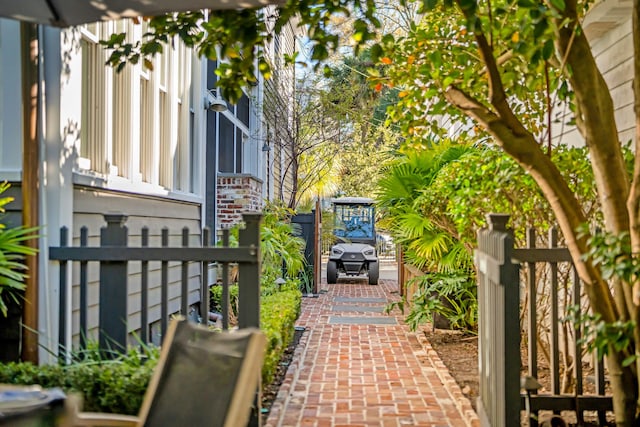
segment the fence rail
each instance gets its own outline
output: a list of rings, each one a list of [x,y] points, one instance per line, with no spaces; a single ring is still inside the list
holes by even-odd
[[[149,231],[146,227],[141,230],[141,247],[128,247],[128,230],[125,224],[127,217],[121,214],[104,214],[107,225],[101,229],[99,247],[88,247],[88,228],[82,227],[80,231],[80,245],[76,247],[68,246],[69,239],[67,227],[61,228],[60,247],[49,247],[49,258],[60,263],[60,282],[59,355],[64,358],[70,346],[69,294],[72,290],[69,278],[69,267],[72,262],[79,262],[79,320],[80,348],[85,348],[88,335],[88,275],[90,263],[99,263],[99,289],[98,342],[101,350],[126,350],[128,339],[128,315],[129,281],[128,266],[130,262],[140,262],[140,340],[146,344],[150,342],[149,329],[149,292],[152,287],[149,278],[149,262],[160,262],[160,327],[163,334],[166,330],[170,314],[169,305],[169,263],[180,263],[180,284],[179,288],[180,312],[187,316],[189,309],[189,264],[200,263],[199,303],[200,321],[206,324],[209,319],[209,264],[214,262],[222,264],[222,319],[223,329],[229,328],[229,263],[238,263],[238,326],[242,328],[254,326],[259,328],[260,264],[260,229],[261,213],[244,213],[245,228],[239,231],[239,247],[229,247],[229,233],[226,229],[223,234],[223,247],[208,247],[209,231],[205,229],[200,239],[203,247],[189,247],[189,229],[182,229],[182,247],[169,247],[169,229],[161,229],[161,247],[149,247]]]
[[[552,410],[558,412],[564,410],[574,411],[578,425],[584,424],[584,410],[596,411],[600,425],[606,425],[606,411],[612,411],[612,398],[605,393],[605,372],[603,360],[597,353],[593,354],[595,394],[585,395],[585,375],[582,364],[582,359],[587,350],[581,340],[582,330],[580,323],[572,322],[569,326],[573,335],[573,344],[571,350],[573,361],[571,376],[574,391],[572,395],[563,394],[561,389],[560,342],[561,336],[560,327],[563,322],[560,310],[559,266],[564,263],[571,276],[570,301],[565,302],[577,307],[582,307],[582,283],[574,266],[568,248],[558,246],[558,236],[556,228],[549,229],[548,241],[549,248],[536,248],[536,230],[530,227],[527,231],[527,248],[515,249],[513,259],[527,267],[526,286],[528,296],[526,309],[527,335],[527,375],[531,378],[539,378],[538,345],[537,332],[542,328],[538,317],[538,286],[536,281],[537,273],[546,269],[549,273],[547,284],[549,288],[549,313],[547,324],[544,328],[549,330],[549,377],[550,389],[548,393],[540,394],[535,390],[521,396],[521,408],[528,407],[529,412],[535,415],[542,410]],[[537,416],[529,421],[531,426],[537,426]]]

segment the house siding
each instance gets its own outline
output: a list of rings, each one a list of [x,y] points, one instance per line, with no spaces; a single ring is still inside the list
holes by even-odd
[[[615,118],[619,133],[621,142],[627,142],[632,140],[634,132],[634,120],[632,83],[633,77],[633,43],[631,29],[631,19],[629,18],[623,23],[592,42],[592,48],[599,68],[603,74],[611,92],[615,110]]]
[[[634,121],[632,81],[633,77],[633,50],[631,28],[631,21],[630,17],[608,31],[593,33],[591,37],[592,50],[597,64],[610,90],[614,106],[615,121],[618,128],[619,139],[622,144],[634,140]],[[562,123],[555,124],[552,130],[557,144],[562,143],[574,146],[584,146],[584,140],[576,128],[565,124],[571,119],[572,115],[568,110],[556,109],[554,114]]]
[[[284,62],[284,55],[292,55],[296,50],[296,41],[297,29],[293,23],[283,26],[282,32],[274,38],[273,45],[268,49],[269,57],[273,72],[273,78],[265,82],[265,96],[263,114],[263,120],[269,131],[268,142],[272,150],[267,153],[268,173],[267,181],[268,185],[267,198],[283,201],[288,204],[292,199],[294,187],[294,177],[292,165],[297,154],[295,150],[297,139],[295,124],[294,103],[290,101],[295,98],[295,67]]]
[[[122,213],[127,215],[126,225],[129,231],[128,246],[141,246],[141,229],[146,226],[149,230],[149,246],[161,246],[161,230],[166,227],[169,231],[169,246],[182,246],[182,229],[186,226],[189,230],[189,245],[200,245],[201,227],[200,217],[201,205],[197,203],[190,203],[154,197],[142,197],[138,195],[85,187],[76,187],[74,191],[74,204],[72,245],[79,246],[80,228],[86,226],[88,230],[88,245],[98,247],[100,239],[100,229],[106,225],[102,214],[109,213]],[[140,285],[141,263],[136,261],[128,263],[128,330],[131,332],[140,330]],[[88,308],[87,319],[90,337],[96,339],[99,315],[99,269],[97,263],[90,263],[88,275]],[[150,262],[148,275],[149,285],[149,319],[150,323],[160,320],[160,285],[161,275],[159,262]],[[181,264],[176,262],[169,265],[168,279],[169,285],[169,313],[175,313],[180,310],[181,274]],[[75,262],[72,269],[72,336],[75,343],[79,338],[79,265]],[[190,263],[188,272],[189,294],[189,304],[196,304],[199,300],[201,268],[199,263]]]

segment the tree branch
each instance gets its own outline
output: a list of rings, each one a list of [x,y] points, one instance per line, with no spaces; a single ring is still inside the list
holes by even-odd
[[[584,260],[581,255],[587,252],[586,237],[578,238],[576,231],[586,220],[578,201],[550,157],[546,156],[532,134],[528,132],[514,132],[508,121],[496,114],[471,96],[454,86],[450,86],[444,94],[448,101],[482,126],[493,136],[495,141],[503,150],[517,161],[535,180],[553,209],[570,251],[576,268],[585,284],[585,289],[595,310],[608,322],[618,321],[618,312],[607,283],[602,278],[601,274],[591,263]]]

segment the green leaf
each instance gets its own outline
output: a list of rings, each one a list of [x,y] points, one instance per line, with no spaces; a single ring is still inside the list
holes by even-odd
[[[435,9],[438,3],[438,0],[424,0],[422,3],[425,11],[430,11]]]
[[[323,68],[323,74],[325,78],[327,78],[331,77],[332,73],[331,67],[327,65],[326,64]]]
[[[547,40],[544,44],[542,50],[542,56],[544,60],[548,60],[553,56],[554,52],[554,44],[552,40]]]
[[[471,11],[476,9],[477,5],[476,1],[474,0],[459,0],[459,5],[462,10],[467,11]]]
[[[548,27],[548,23],[546,19],[542,19],[535,24],[533,34],[535,38],[538,38],[542,36]]]
[[[369,51],[371,58],[374,63],[377,63],[382,55],[383,55],[383,51],[382,47],[378,44],[377,43],[373,45],[372,45]]]

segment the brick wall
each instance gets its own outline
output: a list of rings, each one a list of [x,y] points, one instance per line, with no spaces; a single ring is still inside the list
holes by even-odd
[[[251,175],[241,174],[219,174],[217,181],[217,200],[216,207],[218,228],[223,229],[228,228],[241,221],[241,213],[249,211],[261,211],[264,205],[262,195],[262,190],[263,182],[259,179]]]

